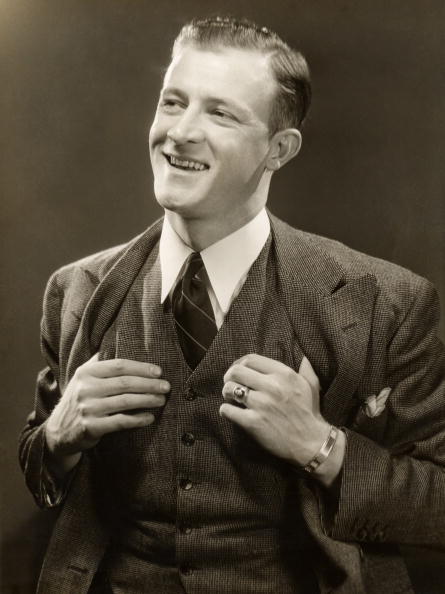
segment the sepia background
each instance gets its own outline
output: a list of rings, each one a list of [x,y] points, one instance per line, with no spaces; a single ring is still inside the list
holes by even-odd
[[[0,401],[1,507],[1,558],[0,591],[4,594],[31,594],[54,514],[36,510],[17,466],[16,438],[32,405],[35,375],[42,364],[39,352],[39,322],[43,289],[50,273],[62,264],[133,237],[161,214],[151,194],[152,181],[148,159],[147,136],[171,42],[185,19],[222,12],[251,18],[274,29],[306,55],[312,69],[314,97],[299,158],[274,178],[269,208],[295,226],[340,240],[355,248],[398,263],[430,279],[436,285],[445,306],[445,171],[445,76],[444,63],[445,3],[441,0],[224,0],[171,0],[164,2],[141,0],[0,0],[1,235],[2,395]],[[418,593],[437,594],[445,592],[445,553],[407,548],[404,552]]]

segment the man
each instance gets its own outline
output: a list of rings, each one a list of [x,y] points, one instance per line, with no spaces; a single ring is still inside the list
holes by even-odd
[[[266,28],[230,19],[208,19],[185,26],[177,39],[149,136],[156,197],[166,215],[135,240],[64,267],[51,277],[45,297],[41,344],[49,366],[39,376],[35,410],[22,434],[20,456],[28,485],[40,506],[61,508],[41,574],[39,592],[189,593],[380,593],[413,592],[397,546],[401,544],[443,546],[445,538],[445,457],[444,350],[435,335],[438,305],[430,283],[394,265],[360,254],[338,243],[292,229],[265,211],[272,174],[296,156],[301,146],[300,129],[311,99],[306,61]]]

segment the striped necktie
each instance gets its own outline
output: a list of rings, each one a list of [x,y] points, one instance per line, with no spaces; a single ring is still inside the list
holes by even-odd
[[[172,307],[178,338],[185,358],[190,368],[194,369],[202,359],[213,340],[217,331],[213,310],[206,287],[203,275],[205,268],[200,253],[194,252],[188,258],[184,274],[175,287],[172,298]]]

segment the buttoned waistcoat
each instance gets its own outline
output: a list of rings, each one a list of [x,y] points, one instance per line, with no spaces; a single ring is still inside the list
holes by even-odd
[[[282,594],[312,594],[319,589],[314,587],[309,554],[311,546],[301,514],[296,483],[300,479],[292,467],[269,454],[241,429],[219,415],[225,370],[237,359],[249,352],[259,353],[298,369],[302,359],[291,323],[276,292],[276,261],[269,241],[251,269],[247,280],[233,304],[206,355],[192,372],[185,362],[177,339],[170,307],[160,304],[161,279],[157,249],[153,250],[127,295],[116,319],[102,340],[100,351],[102,358],[129,358],[157,363],[172,386],[165,406],[154,410],[155,422],[147,428],[107,435],[95,449],[95,474],[101,473],[101,493],[108,495],[110,517],[114,520],[113,545],[107,556],[109,578],[115,594],[137,594],[144,592],[207,594],[256,594],[274,592]]]
[[[321,592],[393,594],[413,591],[398,551],[398,544],[445,546],[445,472],[444,350],[436,336],[438,309],[436,294],[428,282],[401,268],[354,251],[334,241],[297,231],[271,216],[277,271],[277,292],[302,350],[311,362],[321,382],[321,412],[328,421],[345,429],[347,446],[338,501],[335,511],[315,481],[298,481],[298,502],[310,537],[316,544],[318,555],[312,560]],[[42,325],[42,344],[48,366],[39,376],[35,411],[30,417],[21,438],[20,457],[26,480],[39,505],[48,506],[42,474],[45,421],[77,367],[97,352],[135,278],[159,240],[160,221],[132,242],[69,265],[53,275],[47,288]],[[102,521],[91,454],[84,455],[77,469],[65,500],[47,552],[40,580],[39,592],[85,593],[109,541],[107,526]],[[374,419],[363,412],[366,400],[386,387],[393,389],[384,412]]]

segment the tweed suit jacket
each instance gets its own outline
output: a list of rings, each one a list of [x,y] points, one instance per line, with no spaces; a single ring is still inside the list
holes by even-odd
[[[344,428],[347,436],[347,446],[338,497],[334,506],[331,497],[310,478],[301,485],[300,501],[306,525],[321,552],[313,562],[321,592],[393,594],[413,591],[398,549],[399,544],[445,547],[445,358],[443,346],[437,338],[438,300],[431,283],[402,268],[359,253],[340,243],[295,230],[271,215],[273,239],[277,257],[280,294],[299,343],[321,381],[321,413],[331,423]],[[95,353],[140,268],[159,239],[162,224],[160,220],[129,244],[107,250],[60,269],[50,279],[45,296],[42,324],[42,349],[48,365],[39,375],[35,406],[20,439],[20,459],[28,486],[41,507],[53,506],[44,476],[45,444],[45,422],[77,368]],[[61,509],[42,569],[39,592],[83,593],[87,591],[110,537],[95,504],[95,479],[87,452],[76,469],[62,502],[57,502]],[[364,412],[369,398],[387,387],[392,389],[384,411],[372,418]]]

